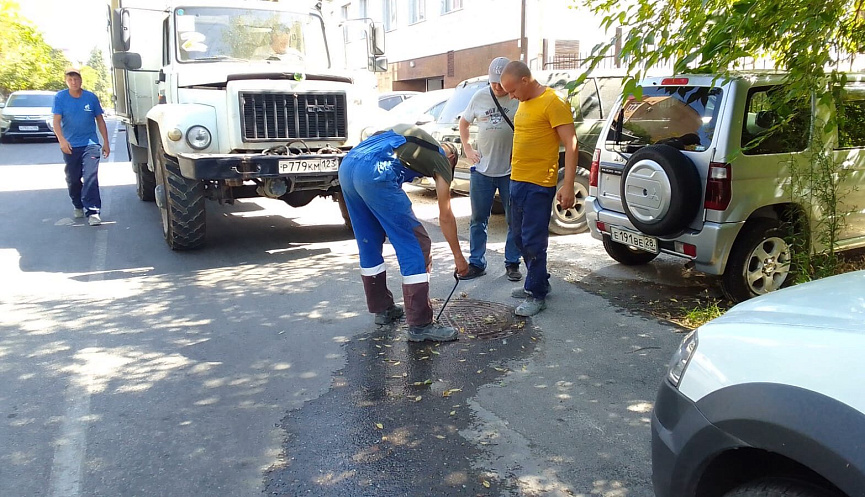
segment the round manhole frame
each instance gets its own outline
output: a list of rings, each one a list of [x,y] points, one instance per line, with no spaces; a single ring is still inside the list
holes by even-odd
[[[495,339],[504,338],[518,333],[528,325],[528,318],[514,315],[515,308],[502,303],[463,298],[450,301],[441,316],[440,321],[444,324],[458,329],[461,337],[466,335],[470,338],[487,339]],[[432,300],[434,316],[437,316],[444,301],[439,299]]]

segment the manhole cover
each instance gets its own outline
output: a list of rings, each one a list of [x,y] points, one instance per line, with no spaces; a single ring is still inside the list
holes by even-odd
[[[508,336],[520,331],[526,326],[526,318],[515,316],[513,307],[498,303],[469,299],[460,299],[450,301],[441,317],[442,323],[456,328],[467,335],[478,338],[499,338]],[[438,313],[444,301],[436,299],[432,301],[435,317]]]

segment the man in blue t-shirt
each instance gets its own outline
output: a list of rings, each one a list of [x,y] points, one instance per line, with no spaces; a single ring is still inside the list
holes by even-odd
[[[52,112],[55,133],[64,156],[66,180],[69,194],[74,207],[74,218],[87,217],[90,226],[98,226],[102,221],[100,217],[101,203],[98,180],[98,167],[101,156],[107,158],[110,152],[107,130],[98,96],[82,88],[82,80],[79,70],[72,68],[65,70],[65,79],[68,89],[58,92],[55,97]],[[101,146],[96,132],[97,126],[102,138]]]

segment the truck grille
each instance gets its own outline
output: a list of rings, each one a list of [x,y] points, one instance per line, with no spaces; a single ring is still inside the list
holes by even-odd
[[[346,97],[344,93],[240,93],[241,113],[243,117],[242,132],[245,141],[268,141],[298,139],[331,140],[346,140],[347,133]]]

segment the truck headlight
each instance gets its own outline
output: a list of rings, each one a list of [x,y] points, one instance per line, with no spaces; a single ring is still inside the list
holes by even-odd
[[[698,344],[696,330],[688,334],[684,339],[679,348],[673,356],[669,364],[668,375],[668,379],[677,389],[685,370],[693,355]]]
[[[206,148],[211,144],[212,136],[208,129],[203,126],[197,125],[189,128],[186,134],[187,143],[194,149],[198,150],[202,150]]]

